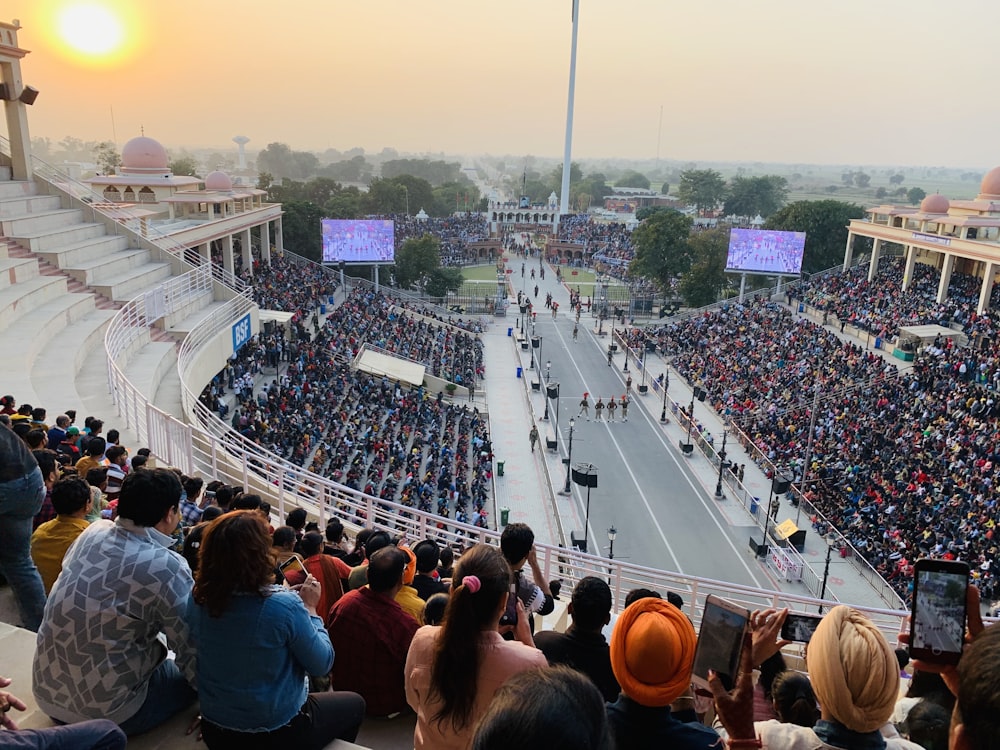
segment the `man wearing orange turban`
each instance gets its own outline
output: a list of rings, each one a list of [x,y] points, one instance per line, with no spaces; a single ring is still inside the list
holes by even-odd
[[[622,689],[619,700],[607,706],[609,722],[617,747],[633,750],[668,747],[674,750],[689,750],[721,747],[720,738],[714,730],[696,722],[684,723],[672,715],[670,704],[689,689],[696,644],[695,631],[687,617],[671,603],[659,599],[643,598],[630,605],[616,620],[610,646],[612,669]]]

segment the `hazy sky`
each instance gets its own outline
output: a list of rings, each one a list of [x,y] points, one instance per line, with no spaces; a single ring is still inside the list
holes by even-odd
[[[280,140],[297,149],[353,148],[505,154],[561,157],[565,126],[571,23],[571,0],[352,0],[228,0],[155,2],[139,0],[3,0],[3,20],[21,19],[20,45],[33,51],[23,62],[24,80],[43,92],[28,114],[32,135],[126,140],[144,130],[170,148],[182,145],[232,148],[231,136],[245,134],[254,150]],[[995,31],[1000,25],[1000,1],[963,0],[947,5],[926,0],[750,1],[581,0],[573,158],[655,158],[667,159],[991,167],[1000,162],[995,132],[1000,118]],[[128,51],[102,61],[73,54],[61,35],[57,12],[78,5],[100,6],[123,20]],[[100,19],[93,9],[72,21],[66,34],[85,44],[88,19]]]

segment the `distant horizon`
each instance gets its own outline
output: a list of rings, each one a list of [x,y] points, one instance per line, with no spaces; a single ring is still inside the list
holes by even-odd
[[[81,140],[125,142],[142,131],[171,148],[226,150],[233,134],[248,135],[256,151],[272,142],[319,153],[337,143],[360,145],[370,154],[391,143],[402,152],[560,160],[565,132],[571,26],[569,1],[508,0],[502,7],[449,0],[417,5],[381,0],[350,4],[300,0],[288,8],[226,0],[201,5],[125,3],[121,0],[7,0],[4,21],[20,19],[19,43],[31,52],[22,62],[23,81],[42,92],[28,115],[32,135],[62,139],[69,123]],[[649,0],[624,0],[615,4],[581,0],[572,159],[581,162],[616,160],[698,163],[989,169],[1000,162],[1000,149],[989,139],[1000,112],[994,90],[995,55],[990,44],[928,28],[940,6],[927,0],[889,1],[844,0],[835,7],[804,5],[793,0],[676,5]],[[966,0],[959,12],[981,29],[1000,27],[1000,2]],[[916,39],[930,42],[933,56],[915,60],[909,54]]]

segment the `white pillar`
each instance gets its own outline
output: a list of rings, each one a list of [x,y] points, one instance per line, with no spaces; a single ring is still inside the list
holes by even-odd
[[[258,225],[259,236],[260,258],[262,265],[270,265],[270,243],[269,222]]]
[[[211,251],[209,242],[205,242],[198,246],[198,252],[202,259],[203,258],[205,262],[211,262]]]
[[[854,233],[849,231],[847,242],[843,267],[845,271],[850,268],[853,258],[853,253],[855,237]]]
[[[984,276],[981,288],[977,310],[978,315],[984,313],[988,308],[996,274],[998,269],[998,263],[988,262],[985,265]]]
[[[276,249],[279,254],[283,254],[284,251],[283,238],[282,217],[278,217],[276,220],[275,235],[275,243]]]
[[[945,253],[945,259],[941,271],[941,275],[937,297],[937,303],[944,303],[947,298],[947,292],[950,284],[950,280],[954,266],[955,256],[950,253]]]
[[[907,245],[905,256],[906,257],[902,287],[902,291],[908,291],[912,282],[917,250],[914,245]]]
[[[233,238],[231,234],[223,236],[222,240],[223,252],[223,266],[226,270],[235,275],[233,244]]]
[[[882,240],[875,238],[873,242],[873,247],[872,256],[870,262],[868,277],[868,282],[873,282],[876,278]]]
[[[0,77],[11,93],[12,100],[3,101],[11,155],[11,177],[15,180],[30,180],[32,176],[30,136],[28,126],[26,105],[17,99],[23,89],[19,60],[0,63]]]
[[[241,251],[243,264],[244,269],[249,271],[252,276],[253,272],[253,259],[251,249],[251,230],[248,228],[240,232]]]
[[[579,13],[579,0],[572,0],[572,30],[571,53],[568,94],[567,117],[563,170],[560,200],[560,216],[568,213],[571,160],[571,152],[573,121],[577,46],[578,19]]]

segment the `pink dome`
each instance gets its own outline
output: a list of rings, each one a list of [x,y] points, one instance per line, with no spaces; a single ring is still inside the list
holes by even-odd
[[[122,149],[122,172],[143,173],[158,172],[167,173],[169,160],[166,150],[158,141],[148,137],[142,136],[129,140]]]
[[[948,199],[942,195],[935,193],[924,198],[920,205],[921,212],[931,214],[946,214],[950,207],[950,203]]]
[[[206,176],[204,181],[206,190],[229,191],[233,186],[231,178],[225,173],[221,171],[213,171]]]
[[[980,193],[984,196],[1000,197],[1000,165],[986,173],[981,183]]]

